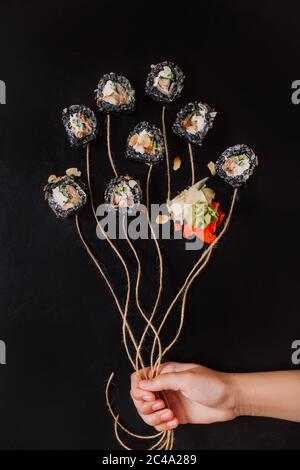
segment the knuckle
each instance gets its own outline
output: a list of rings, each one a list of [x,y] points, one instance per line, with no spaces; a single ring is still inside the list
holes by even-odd
[[[153,425],[157,424],[156,421],[155,417],[153,415],[149,415],[147,418],[148,422],[148,424],[153,426]]]
[[[133,383],[136,377],[136,372],[133,372],[130,377],[131,381],[131,383]]]
[[[193,370],[192,370],[185,372],[185,373],[183,377],[184,382],[189,386],[191,386],[194,381],[195,378],[197,374],[197,372]]]
[[[149,404],[145,403],[147,404],[143,404],[141,407],[141,408],[143,412],[143,413],[148,414],[151,408],[150,408]]]
[[[150,426],[152,426],[152,423],[150,417],[146,415],[141,415],[141,417],[146,424]]]
[[[174,364],[175,366],[175,362],[169,361],[164,363],[163,363],[161,367],[161,371],[160,369],[161,372],[167,370],[165,369],[169,369],[173,368]]]
[[[131,390],[130,393],[132,400],[138,400],[139,398],[139,397],[135,391],[136,390]]]

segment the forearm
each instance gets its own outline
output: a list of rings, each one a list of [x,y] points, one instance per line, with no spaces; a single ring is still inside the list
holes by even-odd
[[[237,412],[239,415],[262,416],[300,422],[300,371],[280,371],[278,372],[250,373],[238,374],[230,374],[233,388],[236,396]]]

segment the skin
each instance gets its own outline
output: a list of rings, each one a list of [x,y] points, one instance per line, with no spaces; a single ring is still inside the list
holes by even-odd
[[[218,372],[196,364],[185,364],[170,362],[162,365],[159,376],[151,380],[140,380],[137,372],[131,375],[131,396],[136,407],[138,413],[145,423],[153,427],[158,431],[177,428],[179,424],[207,424],[228,421],[242,415],[271,417],[281,419],[300,422],[300,371],[287,371],[235,374]],[[147,378],[149,369],[144,369],[143,376]]]

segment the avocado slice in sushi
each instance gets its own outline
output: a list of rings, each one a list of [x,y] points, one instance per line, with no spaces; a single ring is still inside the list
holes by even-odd
[[[127,141],[126,157],[130,159],[151,164],[155,164],[161,161],[164,157],[164,153],[165,149],[164,144],[164,140],[160,129],[155,126],[143,121],[137,125],[129,135]]]
[[[201,145],[210,128],[212,128],[214,119],[217,113],[208,104],[196,101],[192,103],[187,104],[184,108],[180,110],[173,126],[173,131],[181,137],[192,144]]]
[[[66,218],[74,213],[86,203],[87,197],[83,183],[79,179],[78,177],[81,173],[76,169],[70,169],[66,171],[67,175],[60,177],[56,177],[55,175],[51,175],[48,179],[48,183],[44,188],[45,198],[48,202],[49,206],[53,211],[57,217]]]
[[[137,208],[140,203],[142,198],[142,194],[139,183],[128,175],[126,176],[120,176],[116,178],[111,179],[105,191],[104,197],[105,203],[109,205],[109,208],[117,211],[126,212],[130,212],[132,209]]]
[[[184,76],[182,70],[172,62],[164,61],[164,62],[151,66],[151,70],[147,77],[145,89],[147,95],[159,102],[166,104],[170,103],[180,96],[182,90],[184,85]]]
[[[133,110],[135,106],[135,92],[127,78],[121,75],[118,75],[112,72],[113,73],[106,74],[101,78],[95,91],[97,104],[101,112],[108,113],[128,112]]]
[[[252,174],[255,168],[258,163],[258,159],[253,150],[244,144],[237,144],[225,150],[215,163],[217,174],[229,184],[234,187],[238,187],[245,183]]]
[[[62,115],[62,120],[70,142],[71,146],[77,147],[81,147],[91,141],[96,139],[98,134],[98,126],[96,117],[93,111],[85,106],[77,105],[73,105],[68,108],[64,108]]]

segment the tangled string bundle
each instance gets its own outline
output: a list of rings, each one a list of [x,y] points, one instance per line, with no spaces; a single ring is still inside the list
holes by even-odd
[[[191,169],[191,185],[172,199],[170,165],[165,119],[166,107],[179,97],[183,89],[184,75],[178,66],[170,62],[164,62],[152,67],[146,81],[146,94],[162,104],[161,119],[161,129],[144,121],[136,125],[127,140],[126,157],[148,165],[145,193],[146,197],[145,215],[151,235],[150,243],[154,243],[158,261],[158,286],[153,307],[147,313],[142,307],[140,298],[143,262],[127,232],[127,216],[140,206],[142,191],[140,183],[130,176],[119,175],[113,156],[111,145],[111,115],[135,110],[135,92],[128,79],[115,73],[105,74],[100,80],[96,90],[96,101],[100,111],[106,114],[106,143],[108,160],[111,166],[113,177],[106,188],[104,199],[108,209],[116,212],[120,219],[125,239],[136,265],[136,273],[131,273],[123,255],[102,226],[93,195],[91,176],[91,163],[90,144],[99,136],[99,125],[95,113],[85,106],[74,105],[63,110],[63,121],[71,146],[85,148],[85,163],[86,185],[80,180],[81,172],[74,168],[69,168],[64,176],[51,175],[44,189],[46,200],[57,217],[64,218],[75,214],[75,228],[86,251],[109,289],[121,318],[123,343],[130,365],[140,378],[153,378],[159,374],[164,357],[178,340],[183,326],[188,292],[193,282],[209,262],[213,250],[228,229],[236,202],[238,188],[248,180],[258,162],[255,153],[245,145],[236,145],[225,150],[215,163],[211,162],[207,165],[212,175],[218,175],[233,188],[231,202],[225,214],[214,200],[215,192],[206,186],[207,177],[195,183],[196,172],[193,155],[193,145],[201,146],[207,133],[212,127],[216,113],[208,104],[196,101],[188,104],[178,112],[173,131],[186,141]],[[186,239],[196,239],[203,241],[203,249],[166,310],[159,312],[164,280],[164,263],[159,241],[150,216],[150,186],[153,167],[164,159],[166,168],[166,206],[169,214],[158,219],[162,223],[169,221],[174,222],[174,229]],[[79,209],[86,203],[87,195],[98,232],[117,258],[126,277],[126,295],[124,303],[120,300],[120,296],[107,274],[101,260],[93,252],[82,234]],[[113,419],[115,435],[121,446],[129,450],[126,437],[150,441],[149,449],[171,450],[174,443],[174,430],[169,430],[149,435],[140,435],[127,428],[113,408],[110,395],[110,388],[114,376],[112,372],[106,386],[106,402]],[[176,332],[166,345],[163,341],[163,329],[176,304],[181,302],[180,315]],[[142,332],[137,336],[130,323],[129,312],[135,308],[144,324]],[[181,160],[172,163],[176,171],[181,165]],[[134,277],[134,302],[131,303]]]

